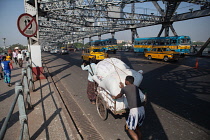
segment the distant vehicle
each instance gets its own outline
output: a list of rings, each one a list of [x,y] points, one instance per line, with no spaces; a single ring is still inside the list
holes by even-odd
[[[55,52],[58,53],[61,51],[59,49],[55,49]]]
[[[117,48],[117,40],[114,38],[110,38],[108,39],[100,40],[90,41],[89,44],[91,47],[100,47],[103,51],[107,53],[112,52],[115,54],[116,54]]]
[[[16,47],[13,49],[18,50],[19,50],[19,47]]]
[[[49,52],[52,54],[57,54],[57,53],[56,49],[53,49]]]
[[[108,57],[108,54],[103,51],[104,50],[98,47],[91,47],[89,48],[84,50],[84,53],[83,51],[81,58],[82,56],[82,59],[87,61],[91,61],[92,58],[95,57],[97,61],[103,60],[104,59]]]
[[[146,57],[150,60],[154,58],[155,59],[162,59],[164,61],[175,60],[179,60],[180,55],[179,52],[172,51],[170,48],[166,47],[161,47],[162,46],[158,47],[153,47],[151,51],[149,51],[145,52],[145,57]]]
[[[134,52],[144,52],[149,51],[154,47],[158,46],[162,47],[166,47],[170,48],[170,49],[180,53],[182,55],[184,55],[190,53],[191,44],[191,40],[189,36],[172,36],[170,37],[159,37],[141,38],[136,38],[134,44]]]
[[[67,49],[61,49],[60,52],[61,55],[66,54],[68,54],[69,53]]]

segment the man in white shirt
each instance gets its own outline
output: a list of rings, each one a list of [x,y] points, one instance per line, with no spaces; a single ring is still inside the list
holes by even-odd
[[[17,53],[15,49],[13,52],[13,58],[17,66],[18,61],[17,58],[18,53]]]
[[[88,75],[88,79],[87,94],[89,99],[92,104],[95,104],[96,102],[95,86],[95,82],[93,80],[93,78],[92,78],[95,73],[96,62],[95,58],[92,58],[91,64],[87,65],[86,66],[84,62],[81,66],[82,70],[87,70],[89,74]]]
[[[24,56],[23,55],[20,50],[18,53],[17,59],[18,59],[19,68],[20,66],[22,68]]]

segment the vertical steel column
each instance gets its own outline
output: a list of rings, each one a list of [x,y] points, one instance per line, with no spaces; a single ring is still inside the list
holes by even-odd
[[[101,40],[101,35],[98,35],[98,39]]]
[[[134,44],[135,36],[136,31],[135,30],[134,28],[131,29],[132,35],[132,44]]]
[[[89,45],[92,46],[91,40],[92,42],[91,37],[89,37],[89,43],[90,41]]]
[[[165,37],[168,37],[169,35],[169,26],[167,24],[165,27]]]
[[[115,32],[111,32],[112,38],[114,38],[115,34]]]
[[[23,85],[22,87],[20,82],[16,82],[15,87],[15,94],[18,94],[19,92],[18,100],[19,116],[19,118],[21,126],[23,125],[23,129],[22,127],[21,129],[23,133],[23,136],[21,133],[20,137],[24,136],[23,137],[22,139],[27,140],[29,140],[30,139],[28,126],[27,121],[27,117],[25,109],[24,99],[23,92]]]
[[[28,80],[29,90],[32,91],[33,91],[33,87],[34,87],[33,83],[32,74],[31,64],[28,62],[26,63],[27,73]]]
[[[30,94],[29,89],[29,87],[27,75],[27,69],[26,71],[27,67],[26,66],[26,69],[22,69],[22,75],[24,76],[23,79],[24,93],[24,94],[26,97],[27,108],[30,109],[32,107],[31,102]]]
[[[38,4],[37,0],[35,0],[35,4],[36,12],[36,21],[39,26],[38,15]],[[37,32],[36,36],[37,35],[36,37],[38,41],[37,41],[39,45],[39,30],[38,28]]]

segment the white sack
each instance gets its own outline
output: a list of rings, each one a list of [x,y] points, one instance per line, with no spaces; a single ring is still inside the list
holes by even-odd
[[[129,66],[128,66],[123,62],[119,59],[115,58],[108,58],[104,59],[105,60],[99,62],[96,66],[96,75],[101,79],[105,78],[108,75],[115,71],[117,70],[115,69],[129,69]]]
[[[113,72],[104,78],[103,79],[99,79],[96,75],[94,77],[93,75],[94,82],[95,80],[98,84],[100,88],[101,87],[108,91],[111,95],[115,96],[120,93],[121,87],[120,89],[119,84],[121,81],[124,85],[125,84],[125,80],[126,76],[130,75],[134,77],[134,85],[139,86],[143,78],[142,73],[136,71],[132,69],[125,69],[119,70],[118,68],[118,70]]]
[[[134,77],[134,85],[139,86],[143,78],[142,74],[143,72],[142,70],[138,71],[138,72],[134,70],[129,68],[125,63],[120,60],[116,58],[108,58],[101,61],[96,65],[96,72],[94,76],[93,75],[93,80],[98,83],[98,86],[101,87],[106,90],[109,93],[108,95],[105,91],[101,90],[99,93],[104,97],[105,102],[107,102],[110,107],[114,108],[114,104],[110,100],[114,101],[113,100],[110,95],[115,96],[119,94],[121,90],[120,86],[119,88],[119,84],[121,81],[124,85],[126,76],[130,75]],[[117,111],[128,108],[127,100],[125,96],[124,96],[121,98],[117,99],[116,104],[116,111]],[[144,101],[145,96],[144,95],[141,91],[140,89],[139,91],[141,100]]]

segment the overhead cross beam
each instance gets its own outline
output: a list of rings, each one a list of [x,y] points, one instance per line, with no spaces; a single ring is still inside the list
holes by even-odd
[[[157,1],[145,0],[64,0],[48,2],[45,2],[45,0],[39,0],[39,25],[40,39],[42,42],[51,40],[56,41],[56,38],[60,42],[65,42],[71,40],[80,40],[85,38],[89,38],[95,36],[100,36],[104,34],[117,32],[126,30],[131,29],[133,30],[138,28],[162,24],[162,27],[158,35],[159,37],[162,33],[165,29],[165,36],[169,36],[169,27],[176,36],[177,34],[172,25],[174,22],[179,21],[202,17],[203,16],[210,16],[210,4],[209,0],[181,0],[175,1],[167,0],[163,1],[166,6],[165,9],[160,6]],[[158,15],[143,13],[144,14],[135,13],[135,9],[133,8],[130,13],[124,12],[124,8],[129,4],[135,5],[135,3],[142,3],[145,2],[152,2],[156,8],[160,15]],[[187,2],[195,4],[201,5],[201,9],[197,11],[179,14],[174,14],[181,2]],[[29,4],[33,4],[33,0],[29,0]],[[135,30],[134,34],[138,34]]]

